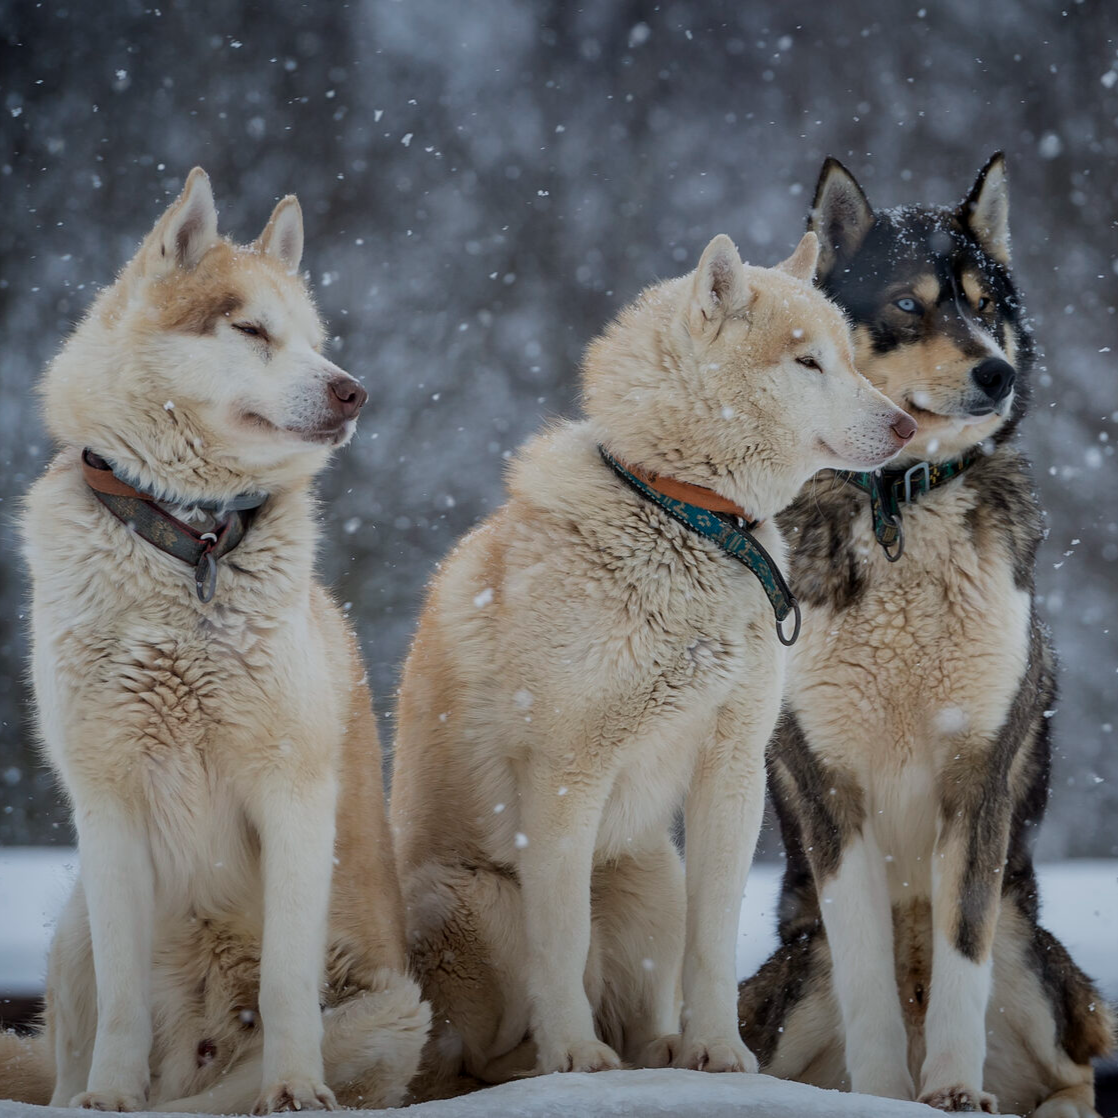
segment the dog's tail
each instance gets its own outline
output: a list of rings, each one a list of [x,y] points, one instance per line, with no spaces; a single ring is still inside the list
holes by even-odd
[[[43,1035],[23,1036],[11,1031],[0,1032],[0,1098],[46,1106],[51,1100],[54,1084],[54,1068],[48,1043]]]

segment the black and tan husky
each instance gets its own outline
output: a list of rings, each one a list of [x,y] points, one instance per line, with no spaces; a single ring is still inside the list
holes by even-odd
[[[1043,527],[1029,467],[1013,436],[1026,405],[1034,347],[1011,273],[1004,159],[991,157],[960,207],[874,211],[853,176],[833,158],[824,163],[809,223],[823,245],[817,281],[853,321],[860,372],[919,421],[920,432],[888,470],[874,474],[820,473],[780,519],[792,552],[792,585],[804,608],[803,632],[790,661],[786,716],[770,747],[771,784],[787,853],[776,953],[739,989],[742,1036],[771,1074],[827,1086],[925,1101],[947,1110],[1002,1110],[1050,1118],[1084,1118],[1095,1114],[1091,1059],[1111,1049],[1115,1027],[1110,1009],[1061,944],[1040,926],[1031,845],[1047,796],[1055,661],[1034,605],[1034,558]]]

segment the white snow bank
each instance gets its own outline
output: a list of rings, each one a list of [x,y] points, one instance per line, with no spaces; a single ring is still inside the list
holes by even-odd
[[[0,847],[0,995],[10,997],[35,997],[43,992],[46,957],[54,926],[70,890],[77,868],[76,851],[68,848]]]
[[[46,954],[53,925],[69,891],[77,866],[76,852],[70,848],[0,848],[0,995],[31,997],[42,991]],[[1112,1000],[1118,996],[1118,860],[1076,860],[1039,866],[1043,924],[1068,947],[1073,958],[1101,987]],[[737,971],[740,978],[754,973],[776,945],[775,922],[781,872],[779,865],[759,864],[752,869],[742,907],[737,952]]]
[[[713,1074],[666,1069],[554,1075],[518,1081],[453,1099],[422,1104],[402,1110],[347,1111],[355,1117],[405,1114],[410,1118],[583,1118],[587,1116],[650,1118],[662,1115],[677,1118],[774,1118],[916,1118],[941,1113],[921,1104],[824,1090],[760,1075]],[[72,1118],[73,1111],[36,1107],[0,1101],[0,1118]]]

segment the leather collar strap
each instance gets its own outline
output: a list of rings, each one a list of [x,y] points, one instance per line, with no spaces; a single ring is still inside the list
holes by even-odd
[[[834,471],[837,477],[858,487],[870,495],[874,534],[889,561],[896,562],[904,554],[904,533],[901,514],[901,505],[914,503],[921,496],[957,477],[981,457],[981,451],[973,450],[958,458],[942,463],[919,462],[907,468],[884,469],[872,472]]]
[[[755,529],[760,522],[751,518],[740,506],[708,488],[652,473],[634,465],[625,465],[625,470],[642,483],[663,495],[676,501],[694,506],[715,513],[732,515],[745,522],[749,530]]]
[[[599,451],[605,463],[627,484],[642,496],[656,504],[685,527],[710,540],[749,569],[759,581],[774,610],[778,638],[785,646],[794,644],[799,635],[801,618],[799,606],[774,561],[750,533],[760,522],[752,521],[735,526],[723,518],[730,514],[742,522],[747,521],[739,507],[704,488],[657,477],[653,486],[645,472],[623,464],[599,445]],[[676,492],[709,494],[722,504],[730,506],[729,510],[700,505],[669,494],[669,486]],[[786,640],[781,625],[790,614],[794,614],[795,623],[792,636]]]
[[[258,508],[268,499],[266,495],[251,495],[254,504],[245,504],[250,498],[243,496],[234,499],[228,505],[229,517],[209,532],[199,532],[163,510],[151,495],[141,492],[117,475],[107,461],[86,447],[82,454],[82,470],[86,482],[97,498],[111,513],[147,542],[192,567],[197,595],[201,602],[210,603],[216,590],[217,560],[234,549],[245,536]],[[198,506],[213,509],[221,507],[207,504]]]

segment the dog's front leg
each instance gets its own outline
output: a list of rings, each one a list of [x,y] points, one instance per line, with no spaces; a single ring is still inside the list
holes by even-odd
[[[720,711],[712,740],[701,749],[685,806],[686,948],[683,969],[682,1041],[672,1065],[711,1071],[757,1072],[757,1060],[741,1040],[737,1026],[735,952],[742,899],[763,812],[765,788],[764,748],[776,719],[779,689],[775,703],[769,698],[751,718],[740,718],[730,707]]]
[[[70,1100],[69,1105],[108,1111],[141,1110],[146,1104],[149,1087],[149,1061],[152,1038],[151,989],[154,911],[154,874],[146,832],[125,804],[99,788],[95,795],[76,795],[75,822],[78,834],[82,883],[88,908],[97,996],[97,1023],[87,1089]]]
[[[832,980],[843,1022],[846,1064],[853,1092],[911,1100],[915,1091],[908,1065],[907,1038],[895,975],[893,921],[884,859],[870,825],[844,833],[835,816],[821,826],[836,828],[831,840],[814,834],[811,854],[832,961]],[[816,806],[824,816],[826,804]]]
[[[960,750],[958,771],[945,773],[939,828],[932,869],[933,954],[931,983],[925,1026],[926,1054],[921,1075],[921,1100],[940,1109],[997,1111],[997,1099],[982,1090],[986,1045],[986,1014],[992,979],[992,950],[1008,844],[1011,805],[1000,774],[991,774],[986,781],[975,781],[966,750]]]
[[[812,750],[795,712],[786,712],[780,733],[774,738],[770,757],[771,775],[783,801],[794,809],[801,827],[795,840],[813,875],[831,959],[831,982],[841,1015],[846,1066],[853,1092],[912,1100],[915,1088],[908,1066],[907,1037],[896,980],[892,912],[886,864],[867,814],[865,788],[856,773]]]
[[[537,1047],[537,1073],[604,1070],[621,1066],[617,1053],[596,1038],[593,1016],[584,984],[591,934],[590,889],[594,853],[608,782],[600,772],[591,776],[538,762],[529,766],[521,786],[521,824],[519,864],[528,948],[528,982],[532,1028]]]
[[[259,1004],[264,1036],[262,1091],[254,1109],[258,1115],[280,1110],[334,1109],[336,1100],[324,1081],[321,1045],[323,1033],[319,997],[324,968],[335,830],[336,786],[332,778],[310,782],[308,775],[275,770],[261,776],[250,812],[260,836],[264,895],[264,924],[261,957]]]

